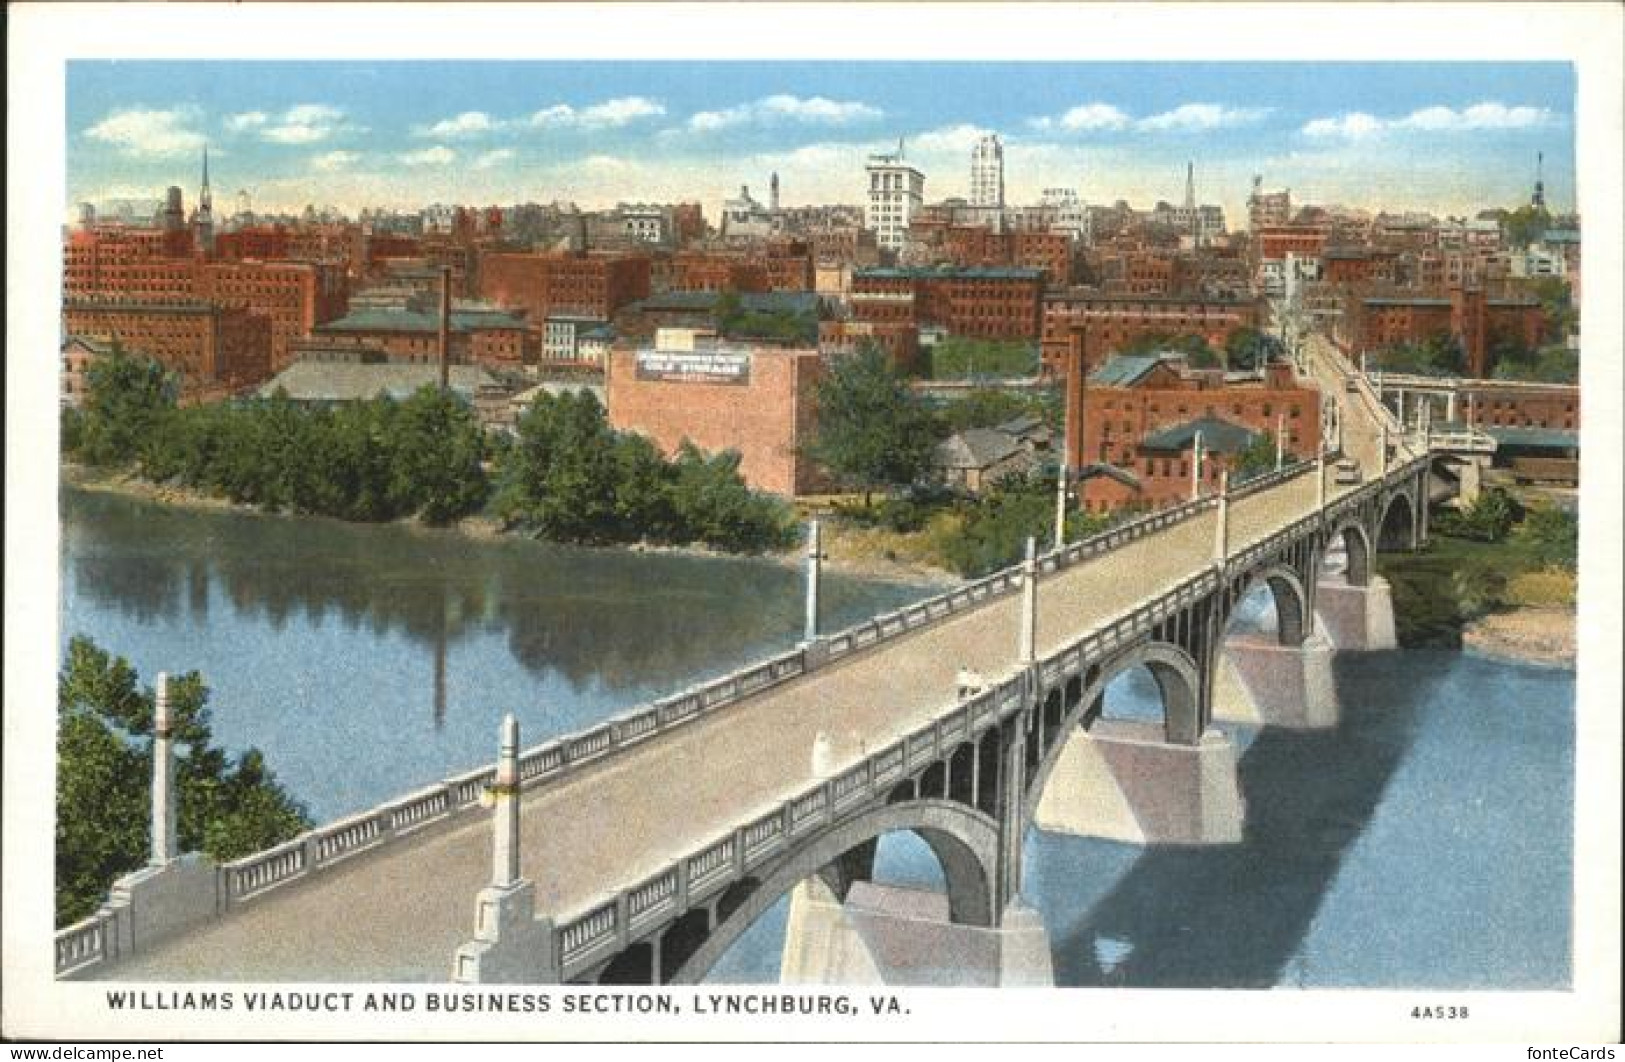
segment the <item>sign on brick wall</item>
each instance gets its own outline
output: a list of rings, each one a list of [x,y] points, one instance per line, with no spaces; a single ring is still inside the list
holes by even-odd
[[[639,380],[742,385],[749,384],[751,355],[746,353],[656,351],[638,351],[636,358],[636,375]]]

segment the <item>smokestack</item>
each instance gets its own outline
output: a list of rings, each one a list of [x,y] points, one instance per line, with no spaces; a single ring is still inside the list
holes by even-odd
[[[1066,356],[1064,385],[1065,389],[1062,459],[1063,470],[1069,475],[1075,475],[1084,465],[1084,408],[1086,369],[1086,326],[1080,326],[1073,329]]]
[[[442,395],[449,391],[449,371],[450,357],[449,344],[451,309],[451,270],[449,266],[442,266],[441,271],[438,343],[439,387]]]

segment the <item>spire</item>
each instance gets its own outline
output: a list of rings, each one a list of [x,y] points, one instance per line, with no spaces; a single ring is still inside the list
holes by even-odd
[[[1188,160],[1187,167],[1187,177],[1184,206],[1187,211],[1194,211],[1196,204],[1194,188],[1194,163]]]
[[[1545,203],[1543,176],[1543,152],[1537,152],[1537,168],[1533,194],[1531,200],[1531,205],[1538,209],[1544,209]]]

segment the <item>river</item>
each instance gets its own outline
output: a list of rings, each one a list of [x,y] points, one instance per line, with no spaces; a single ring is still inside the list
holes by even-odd
[[[131,661],[148,681],[157,670],[204,672],[218,741],[229,749],[260,748],[279,777],[320,822],[356,811],[430,780],[491,760],[500,715],[516,712],[529,745],[797,641],[803,621],[800,574],[770,561],[574,549],[517,540],[476,541],[452,533],[180,508],[69,488],[62,491],[62,642],[80,632]],[[1338,729],[1322,732],[1234,729],[1249,823],[1243,844],[1213,849],[1146,848],[1031,832],[1023,888],[1049,929],[1058,984],[1157,987],[1564,988],[1570,983],[1575,675],[1433,649],[1339,656],[1335,676],[1345,712]],[[717,982],[775,982],[787,906],[780,902],[739,941],[712,974]],[[916,587],[832,577],[825,580],[826,623],[832,628],[923,595]],[[939,877],[923,843],[902,834],[882,840],[876,876],[900,883],[931,883]],[[1108,713],[1138,714],[1154,709],[1150,678],[1135,671],[1108,690]]]

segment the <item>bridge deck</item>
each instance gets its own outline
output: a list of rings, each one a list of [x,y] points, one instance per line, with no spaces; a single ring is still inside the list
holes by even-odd
[[[1011,595],[773,689],[526,795],[523,805],[523,873],[538,884],[538,910],[566,917],[582,912],[606,890],[641,879],[812,783],[811,750],[820,730],[831,735],[838,767],[905,735],[953,701],[956,669],[968,666],[993,679],[1016,664],[1020,596]],[[360,855],[307,881],[278,889],[188,933],[96,971],[99,977],[160,980],[442,981],[449,978],[454,949],[472,934],[475,893],[489,880],[491,857],[489,817],[479,814]],[[1041,581],[1038,641],[1046,654],[1209,565],[1217,516],[1211,511]],[[1230,531],[1232,552],[1312,510],[1316,494],[1312,475],[1232,503]]]

